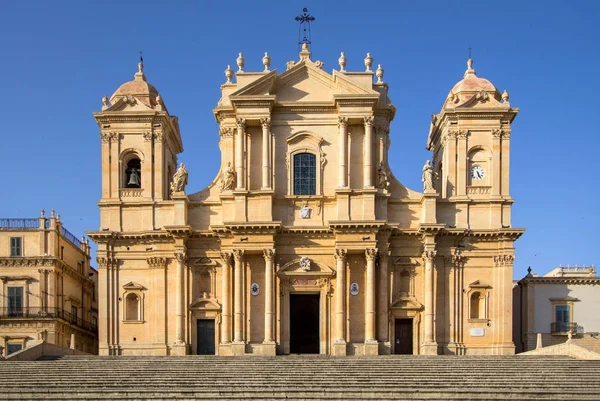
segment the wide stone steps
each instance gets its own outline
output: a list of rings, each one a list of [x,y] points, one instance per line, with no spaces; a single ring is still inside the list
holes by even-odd
[[[197,356],[177,357],[104,357],[70,356],[33,362],[11,361],[0,363],[0,400],[27,400],[31,399],[66,400],[96,399],[101,400],[371,400],[397,400],[402,399],[425,400],[485,400],[600,400],[600,361],[580,361],[564,357],[521,357],[393,356],[336,358],[320,356],[259,357],[234,358]]]

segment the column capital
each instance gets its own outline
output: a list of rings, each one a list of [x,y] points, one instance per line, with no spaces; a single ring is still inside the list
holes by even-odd
[[[501,131],[501,135],[503,139],[508,140],[510,139],[511,134],[511,130],[509,129],[502,129]]]
[[[389,122],[384,122],[386,123],[379,123],[376,125],[375,126],[375,132],[379,135],[385,135],[389,133]]]
[[[467,135],[468,135],[468,131],[466,130],[458,130],[457,132],[456,130],[456,135],[457,139],[466,139]]]
[[[372,127],[373,126],[374,118],[373,116],[365,116],[364,119],[364,125]]]
[[[264,118],[260,118],[260,123],[263,128],[270,128],[271,124],[271,118],[269,117],[262,117]]]
[[[246,125],[246,119],[242,118],[237,118],[236,120],[236,124],[238,128],[240,128],[245,129]]]
[[[347,249],[342,248],[338,248],[336,249],[335,250],[335,257],[336,261],[339,260],[345,261],[347,254]]]
[[[182,252],[175,252],[175,257],[178,262],[184,262],[186,259],[186,255],[185,251],[180,251]]]
[[[374,261],[376,258],[378,254],[378,249],[376,248],[366,248],[365,251],[366,260],[369,261]]]
[[[241,249],[234,249],[233,252],[233,256],[236,262],[241,262],[244,260],[245,254],[245,250]]]
[[[346,117],[338,117],[338,127],[347,127],[348,123],[348,118]]]
[[[165,266],[166,264],[166,259],[162,257],[151,257],[146,259],[149,267],[152,268],[161,268]]]
[[[512,266],[514,262],[514,255],[506,254],[502,255],[496,255],[493,257],[494,261],[494,265],[498,267],[501,266]]]
[[[221,252],[220,255],[223,262],[226,266],[226,267],[230,267],[232,264],[232,262],[233,256],[231,252]]]
[[[503,130],[497,129],[492,129],[491,133],[493,138],[498,139],[500,139],[502,131]]]
[[[433,261],[435,258],[437,254],[437,251],[435,250],[425,250],[422,256],[425,261]]]
[[[265,249],[263,249],[263,256],[265,260],[265,262],[273,262],[275,255],[276,252],[275,249],[269,248]]]

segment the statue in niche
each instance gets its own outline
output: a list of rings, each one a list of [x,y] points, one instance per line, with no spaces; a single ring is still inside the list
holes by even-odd
[[[307,272],[310,270],[311,261],[310,260],[308,257],[302,257],[299,262],[300,267],[302,271]]]
[[[179,192],[183,192],[188,182],[188,172],[183,163],[180,164],[179,168],[173,176],[173,181],[170,186],[171,193]]]
[[[433,184],[433,180],[434,172],[429,160],[427,160],[423,168],[422,173],[422,181],[424,184],[424,190],[425,192],[430,191],[434,191]]]
[[[235,172],[233,168],[231,166],[231,162],[228,162],[227,166],[224,170],[222,174],[221,181],[221,191],[233,190],[235,186],[236,181]]]
[[[311,216],[312,207],[311,209],[308,205],[309,204],[305,204],[300,210],[300,217],[303,219],[309,219]]]
[[[389,180],[388,180],[386,168],[380,163],[377,172],[378,170],[377,186],[379,189],[386,190],[389,186]]]

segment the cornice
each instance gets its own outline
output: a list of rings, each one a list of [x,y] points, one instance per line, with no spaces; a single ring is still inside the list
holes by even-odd
[[[58,260],[54,257],[0,257],[0,267],[20,267],[18,268],[27,267],[53,267],[57,265]]]
[[[155,230],[157,231],[134,232],[97,231],[89,231],[85,234],[97,243],[105,243],[113,241],[126,240],[134,240],[143,243],[172,242],[173,236],[168,231],[162,230]]]
[[[341,221],[329,220],[329,227],[334,230],[352,230],[359,229],[357,230],[373,229],[377,229],[381,227],[386,225],[386,222],[382,220],[364,221]]]
[[[600,277],[580,277],[582,278],[574,277],[525,277],[519,281],[519,284],[570,284],[593,285],[600,285]]]

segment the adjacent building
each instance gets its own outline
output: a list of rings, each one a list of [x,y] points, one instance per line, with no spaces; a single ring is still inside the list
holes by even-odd
[[[532,273],[530,268],[525,277],[518,282],[513,291],[515,302],[514,316],[515,320],[514,341],[518,352],[530,351],[536,348],[537,342],[537,334],[541,332],[543,346],[555,345],[566,341],[570,336],[579,344],[600,352],[600,315],[598,311],[600,307],[600,277],[596,277],[596,270],[594,266],[559,266],[542,276]]]
[[[511,227],[512,200],[509,183],[511,123],[519,111],[510,105],[508,92],[500,93],[490,81],[477,76],[470,59],[464,77],[453,86],[434,118],[424,117],[425,143],[432,160],[412,168],[422,173],[423,192],[406,188],[390,170],[388,160],[394,156],[390,138],[400,147],[403,133],[389,130],[396,113],[382,67],[367,53],[362,71],[347,71],[344,52],[339,59],[339,68],[328,73],[304,43],[298,60],[287,62],[284,72],[271,69],[271,58],[264,54],[262,71],[246,71],[242,53],[236,60],[237,72],[228,66],[214,113],[221,157],[219,173],[205,189],[186,189],[188,171],[178,158],[184,147],[178,121],[139,65],[133,80],[122,84],[94,115],[100,130],[101,166],[100,228],[87,234],[97,243],[100,292],[99,349],[102,355],[154,355],[217,354],[224,355],[314,353],[331,355],[424,354],[514,354],[512,335],[512,283],[515,241],[525,230]],[[186,154],[202,159],[205,149],[193,149]]]
[[[43,210],[39,218],[0,218],[0,346],[3,350],[3,357],[44,340],[50,343],[65,347],[71,346],[71,340],[74,335],[76,349],[90,353],[97,353],[98,348],[97,335],[97,271],[90,266],[90,247],[88,242],[78,239],[64,227],[54,210],[48,219]]]

